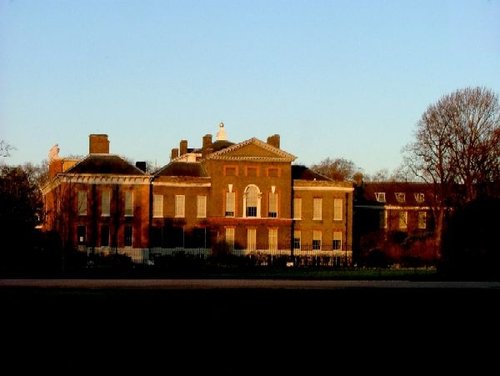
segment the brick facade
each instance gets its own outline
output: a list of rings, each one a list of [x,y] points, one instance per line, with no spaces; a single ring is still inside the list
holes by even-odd
[[[61,169],[64,159],[58,158],[51,162],[51,180],[43,189],[46,214],[45,229],[57,231],[68,246],[94,252],[110,252],[114,250],[131,255],[135,261],[144,262],[159,254],[168,254],[176,251],[191,252],[209,255],[214,246],[222,242],[227,244],[234,255],[286,256],[305,259],[321,259],[324,264],[350,264],[352,260],[352,238],[353,186],[349,183],[332,181],[303,167],[291,164],[297,157],[280,149],[280,136],[275,134],[269,137],[266,142],[254,138],[238,143],[228,142],[222,124],[215,143],[210,135],[204,135],[201,148],[190,148],[186,139],[180,142],[179,147],[172,150],[170,163],[149,175],[116,155],[109,154],[109,142],[106,135],[90,135],[89,155],[65,170]],[[321,217],[315,218],[315,211],[321,210]],[[86,205],[85,211],[81,207],[84,200]],[[300,201],[300,209],[293,206]],[[294,216],[300,210],[300,218]]]

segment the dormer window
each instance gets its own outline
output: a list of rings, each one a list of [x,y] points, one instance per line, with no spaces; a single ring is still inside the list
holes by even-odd
[[[405,193],[401,192],[396,192],[395,195],[396,199],[398,203],[404,203],[405,201]]]
[[[386,202],[385,192],[376,192],[375,195],[376,201],[381,202]]]
[[[419,203],[423,203],[425,199],[425,197],[424,193],[416,193],[414,194],[416,202]]]

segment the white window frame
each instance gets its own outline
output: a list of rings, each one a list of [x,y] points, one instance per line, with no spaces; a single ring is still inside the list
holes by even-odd
[[[87,192],[82,190],[81,190],[79,191],[78,192],[77,202],[78,208],[77,206],[79,216],[84,216],[88,214],[88,201]]]
[[[269,251],[277,251],[278,249],[278,228],[269,228],[268,233],[268,244]]]
[[[233,227],[226,227],[225,230],[225,240],[226,242],[229,246],[232,251],[234,249],[235,241],[235,228]]]
[[[302,218],[302,198],[298,197],[293,199],[293,214],[294,220],[301,220]]]
[[[343,235],[341,231],[334,231],[333,233],[332,250],[334,251],[338,251],[342,250],[342,241]],[[336,241],[339,241],[340,246],[337,248],[334,247]]]
[[[175,218],[184,218],[185,216],[185,195],[175,195]]]
[[[154,194],[153,197],[153,217],[156,218],[163,218],[164,198],[164,196],[160,194]]]
[[[340,198],[335,198],[334,201],[334,207],[333,220],[336,221],[342,221],[343,219],[343,202],[344,200]]]
[[[198,195],[197,198],[197,218],[206,218],[207,214],[207,196],[205,195]]]
[[[398,228],[404,230],[408,228],[408,211],[399,211],[398,216]]]
[[[133,216],[134,208],[134,192],[132,191],[126,191],[125,194],[125,201],[124,214],[126,217],[130,217]]]
[[[380,213],[380,228],[385,229],[387,229],[388,225],[388,211],[386,210],[381,210]]]
[[[405,203],[406,197],[405,198],[405,193],[403,192],[395,192],[395,197],[398,203]]]
[[[225,206],[226,206],[225,211],[225,216],[228,217],[235,217],[235,207],[236,201],[235,192],[229,191],[227,191],[225,197],[226,195]]]
[[[256,228],[247,228],[247,250],[250,251],[256,251],[256,242],[257,238],[256,234],[257,230]]]
[[[313,198],[313,220],[322,220],[322,211],[323,199],[321,198]]]
[[[268,217],[273,218],[277,218],[278,216],[278,193],[274,192],[269,192],[268,198],[269,202],[269,204]]]
[[[313,251],[320,251],[322,248],[322,231],[318,230],[313,230],[313,234],[311,247]],[[314,243],[315,241],[319,241],[319,248],[315,249],[314,247]]]
[[[425,194],[420,192],[419,193],[415,193],[414,196],[417,203],[423,203],[425,200]]]
[[[418,214],[418,225],[417,223],[418,229],[426,229],[427,227],[427,212],[423,211],[419,211]]]
[[[261,218],[261,202],[262,194],[258,186],[253,184],[249,184],[245,189],[243,197],[243,213],[244,217],[249,218]],[[247,208],[251,207],[256,207],[256,216],[247,216]],[[248,204],[251,200],[255,200],[255,206],[249,206]],[[250,195],[255,195],[255,197],[250,197]]]
[[[110,215],[111,194],[111,190],[109,189],[103,189],[101,193],[101,216],[105,217],[109,217]]]
[[[294,250],[301,250],[302,243],[301,238],[301,231],[299,230],[294,230],[293,238],[294,236],[293,244]],[[296,247],[295,240],[296,239],[298,239],[298,247]]]

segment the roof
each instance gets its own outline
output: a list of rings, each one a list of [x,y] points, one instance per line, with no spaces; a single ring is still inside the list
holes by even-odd
[[[89,155],[73,166],[64,172],[68,173],[89,174],[106,174],[129,175],[145,175],[145,173],[119,156],[111,154],[89,154]]]
[[[332,181],[331,179],[316,172],[303,165],[292,165],[292,179],[309,180]]]
[[[212,152],[217,152],[233,145],[234,145],[234,143],[226,140],[218,140],[214,142],[213,142],[210,147],[212,150]]]
[[[199,162],[183,162],[175,161],[171,162],[157,171],[154,175],[157,176],[179,176],[202,177],[206,177],[207,173],[203,167]]]
[[[281,162],[288,161],[286,162],[291,162],[297,158],[295,156],[260,140],[254,137],[240,143],[226,146],[220,150],[207,155],[206,159],[238,160],[242,161],[246,161],[250,160],[255,161],[261,160]]]
[[[372,183],[365,183],[360,187],[357,188],[357,193],[356,198],[357,204],[373,205],[384,206],[382,205],[405,206],[430,206],[433,198],[432,189],[429,185],[424,183],[404,182],[374,182]]]

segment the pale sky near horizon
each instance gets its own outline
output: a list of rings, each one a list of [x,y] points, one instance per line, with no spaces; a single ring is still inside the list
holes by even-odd
[[[111,152],[135,160],[145,160],[160,166],[169,162],[170,150],[185,138],[191,147],[199,147],[206,133],[216,134],[219,122],[223,121],[230,141],[241,142],[254,136],[262,140],[275,133],[281,135],[281,148],[297,157],[296,163],[310,165],[328,158],[350,159],[368,175],[384,168],[392,172],[401,162],[401,148],[412,140],[417,121],[428,106],[446,94],[470,86],[484,86],[500,95],[500,0],[426,0],[420,1],[398,0],[329,0],[246,0],[113,1],[109,0],[0,0],[0,139],[17,148],[3,161],[9,164],[40,163],[54,144],[59,144],[60,156],[88,154],[88,134],[105,133],[109,135]]]

